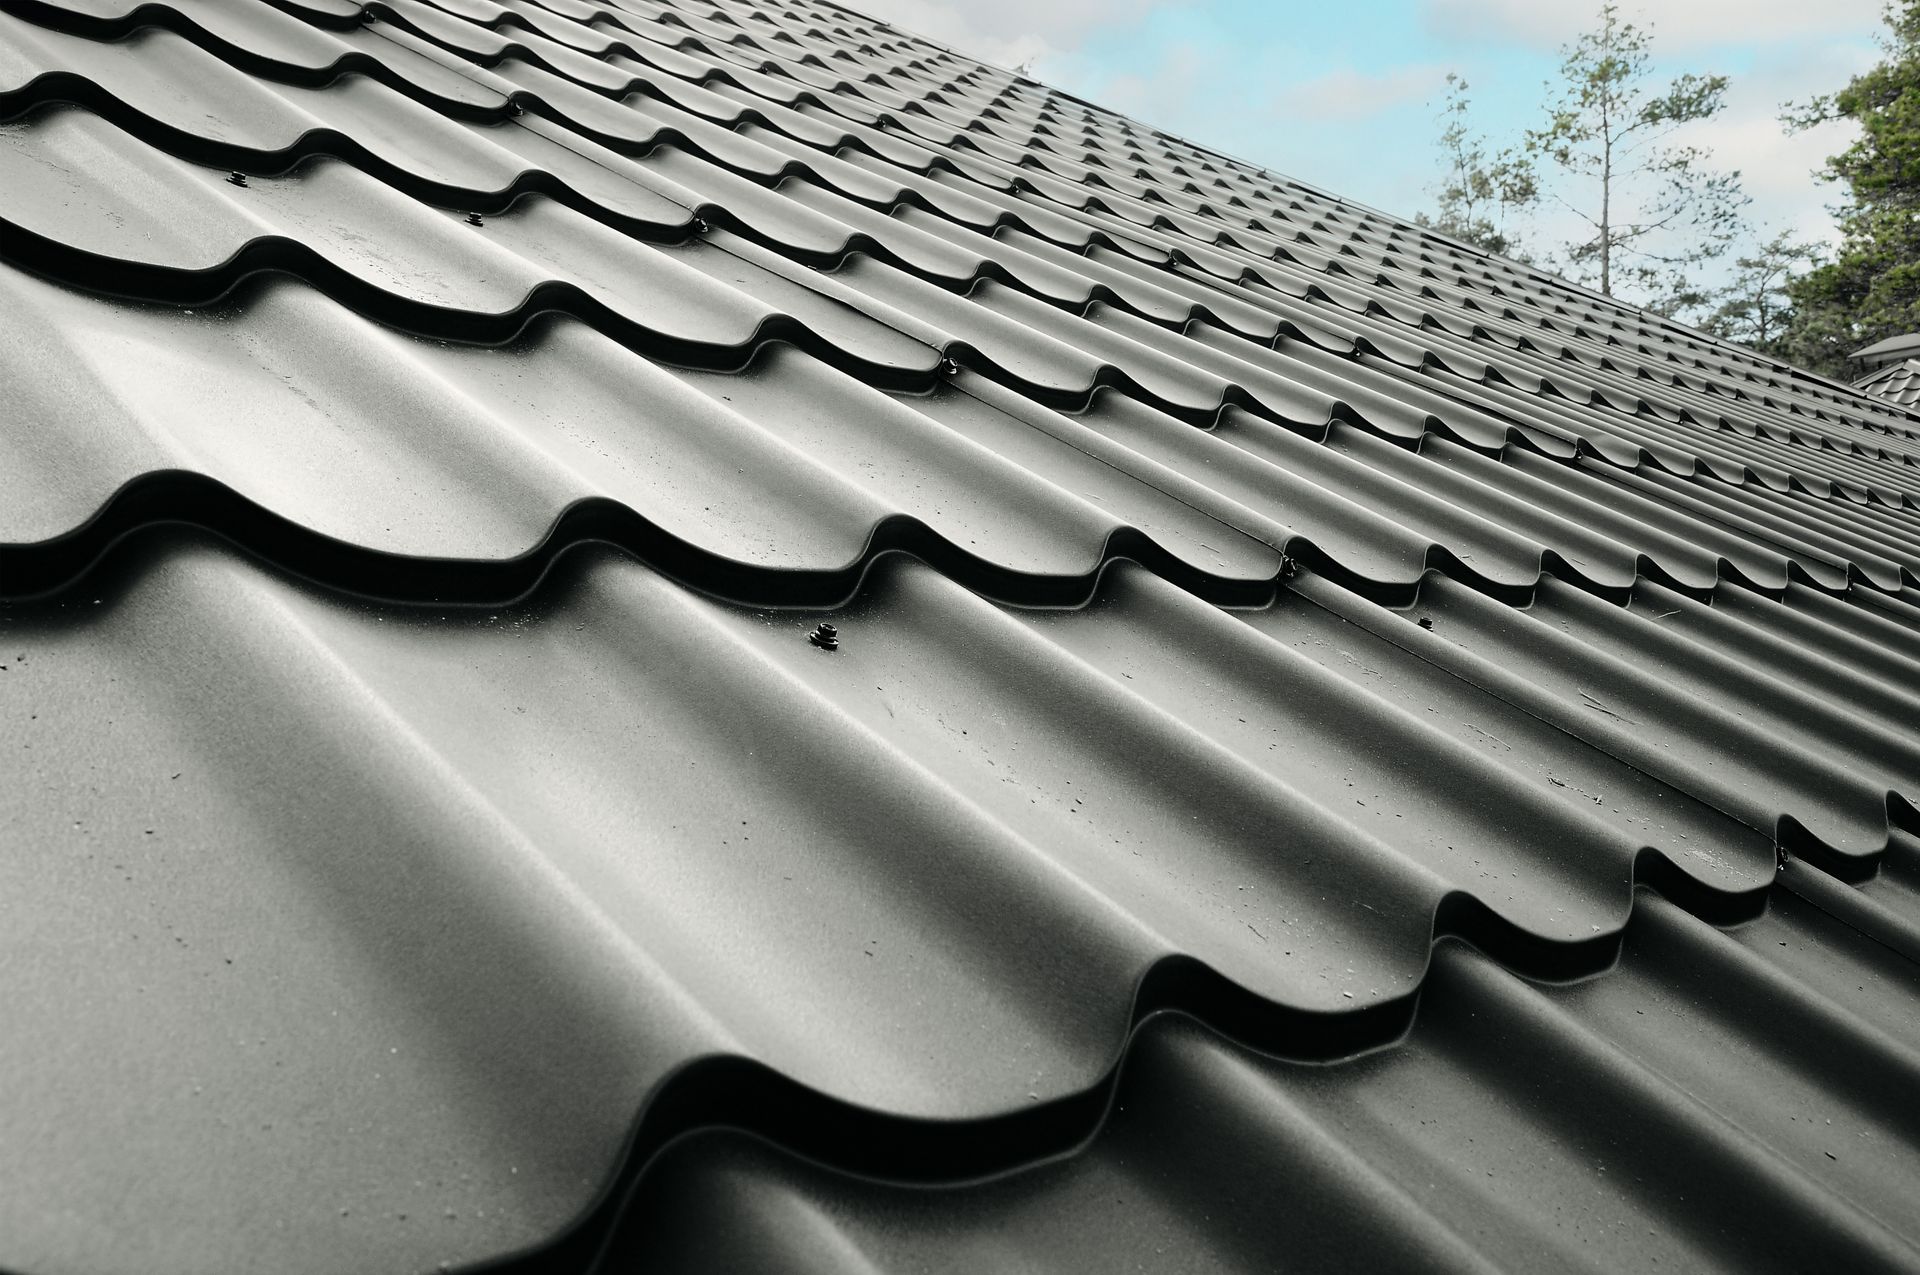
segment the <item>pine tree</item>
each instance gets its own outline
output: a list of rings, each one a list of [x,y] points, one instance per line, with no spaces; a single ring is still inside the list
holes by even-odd
[[[1852,350],[1885,338],[1920,331],[1920,0],[1897,0],[1886,7],[1885,59],[1837,92],[1790,110],[1785,121],[1793,130],[1836,119],[1857,123],[1861,135],[1844,151],[1830,158],[1821,174],[1825,180],[1846,186],[1847,198],[1837,211],[1842,239],[1833,260],[1798,279],[1789,287],[1794,310],[1784,343],[1793,360],[1816,370],[1843,376],[1849,372],[1844,356]]]
[[[1649,83],[1650,34],[1620,17],[1617,5],[1607,2],[1598,13],[1598,25],[1563,48],[1560,82],[1551,84],[1547,126],[1527,133],[1527,152],[1556,166],[1563,179],[1551,188],[1554,199],[1588,226],[1591,233],[1563,249],[1569,272],[1612,296],[1624,285],[1655,308],[1668,312],[1689,308],[1705,298],[1692,279],[1700,266],[1724,254],[1741,230],[1740,211],[1746,201],[1739,188],[1739,174],[1712,172],[1705,151],[1669,141],[1682,125],[1712,117],[1722,108],[1727,77],[1683,74],[1657,92]]]
[[[1467,81],[1449,72],[1445,99],[1439,113],[1441,150],[1445,169],[1434,217],[1422,214],[1415,219],[1421,224],[1494,253],[1523,260],[1527,259],[1516,236],[1508,229],[1510,217],[1534,203],[1539,193],[1531,161],[1525,154],[1510,148],[1489,156],[1485,142],[1471,125]]]
[[[1721,305],[1702,323],[1705,330],[1775,357],[1785,356],[1787,331],[1793,320],[1791,289],[1796,281],[1796,273],[1817,260],[1820,251],[1815,245],[1792,240],[1788,232],[1783,231],[1736,259],[1730,280],[1715,294]]]

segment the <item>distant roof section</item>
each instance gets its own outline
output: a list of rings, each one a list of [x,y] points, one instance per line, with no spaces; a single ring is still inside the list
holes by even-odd
[[[1857,388],[1906,408],[1920,407],[1920,358],[1909,358],[1903,361],[1888,364],[1865,376],[1855,383]]]
[[[1895,362],[1920,354],[1920,332],[1887,338],[1856,351],[1847,356],[1850,360],[1859,362],[1869,370],[1874,370]]]

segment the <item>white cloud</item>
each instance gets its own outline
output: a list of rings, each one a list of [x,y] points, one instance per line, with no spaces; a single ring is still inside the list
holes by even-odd
[[[1213,58],[1194,45],[1183,42],[1167,46],[1151,74],[1119,74],[1098,83],[1098,104],[1156,127],[1171,127],[1191,114],[1194,104],[1209,88],[1209,77],[1218,71]]]
[[[1622,0],[1622,15],[1637,25],[1653,29],[1658,52],[1673,52],[1708,46],[1764,44],[1826,35],[1857,36],[1862,29],[1878,29],[1884,0],[1664,0]],[[1591,25],[1600,7],[1598,0],[1426,0],[1424,21],[1431,33],[1453,40],[1492,40],[1541,48],[1555,48]]]
[[[1714,168],[1740,171],[1743,188],[1752,199],[1747,216],[1757,226],[1791,231],[1801,238],[1827,240],[1837,233],[1826,207],[1838,201],[1843,191],[1814,179],[1827,157],[1845,148],[1858,132],[1852,124],[1836,123],[1789,135],[1779,121],[1781,102],[1838,87],[1869,63],[1872,55],[1858,48],[1825,58],[1811,55],[1762,61],[1750,73],[1732,78],[1724,111],[1712,119],[1688,126],[1675,138],[1709,152]]]
[[[1416,65],[1394,68],[1373,74],[1344,67],[1286,88],[1275,101],[1276,109],[1287,119],[1354,120],[1373,117],[1408,101],[1424,99],[1440,91],[1446,72],[1441,67]]]
[[[1168,0],[969,0],[968,4],[947,0],[852,0],[852,9],[993,64],[1008,68],[1073,52],[1090,32],[1137,20]]]

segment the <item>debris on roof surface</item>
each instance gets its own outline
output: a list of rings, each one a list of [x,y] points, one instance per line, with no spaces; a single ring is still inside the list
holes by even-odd
[[[1,790],[0,1268],[24,1272],[997,1268],[1920,1269],[1920,514],[1920,415],[1206,150],[816,0],[0,1],[0,687],[15,782]]]

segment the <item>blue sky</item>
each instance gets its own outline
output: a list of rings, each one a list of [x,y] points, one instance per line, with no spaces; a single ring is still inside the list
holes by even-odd
[[[1582,0],[1354,0],[1341,4],[1238,0],[849,0],[852,6],[1003,66],[1030,61],[1035,78],[1208,146],[1401,215],[1429,209],[1438,176],[1434,116],[1448,70],[1464,75],[1471,87],[1475,121],[1495,144],[1515,139],[1536,118],[1561,45],[1591,20],[1599,5]],[[1657,5],[1623,0],[1623,15],[1654,30],[1656,69],[1668,75],[1686,70],[1729,75],[1728,109],[1717,119],[1689,130],[1688,140],[1711,151],[1719,167],[1741,170],[1754,223],[1815,239],[1830,236],[1832,191],[1810,176],[1822,157],[1847,144],[1843,125],[1788,138],[1776,123],[1781,102],[1836,88],[1877,59],[1881,0],[1669,0]],[[1536,219],[1532,236],[1543,244],[1568,227],[1548,211]]]

